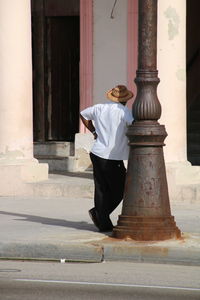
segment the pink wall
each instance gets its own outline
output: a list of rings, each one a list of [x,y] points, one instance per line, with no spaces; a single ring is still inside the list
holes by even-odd
[[[80,111],[89,106],[93,104],[93,0],[80,0]],[[127,37],[127,85],[130,90],[136,95],[136,87],[134,81],[136,76],[137,62],[137,38],[138,26],[137,22],[138,18],[138,0],[128,0],[128,5],[127,20],[128,24]],[[80,120],[80,132],[83,133],[87,131]],[[131,108],[133,101],[132,99],[127,105]]]
[[[80,0],[80,111],[89,106],[93,105],[93,99],[92,101],[93,95],[93,0]],[[81,121],[80,122],[80,132],[84,133],[86,131]]]

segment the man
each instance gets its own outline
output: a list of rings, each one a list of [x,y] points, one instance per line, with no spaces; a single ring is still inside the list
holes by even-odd
[[[119,85],[105,93],[110,101],[102,104],[97,104],[82,111],[80,115],[83,123],[94,136],[95,141],[90,153],[90,157],[93,165],[94,182],[95,186],[94,204],[94,208],[90,209],[89,214],[96,227],[101,231],[99,232],[112,231],[113,225],[109,216],[119,204],[123,197],[126,170],[124,166],[123,160],[127,160],[129,151],[128,142],[126,135],[127,126],[131,124],[133,120],[131,112],[126,106],[127,101],[133,97],[133,93],[127,89],[125,85]]]

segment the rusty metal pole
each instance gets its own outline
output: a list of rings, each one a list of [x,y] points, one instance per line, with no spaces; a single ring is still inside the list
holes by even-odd
[[[157,96],[157,86],[159,82],[157,67],[157,0],[139,0],[139,24],[138,32],[139,36],[138,47],[138,68],[135,81],[137,88],[137,95],[133,107],[134,123],[128,128],[127,135],[129,139],[130,150],[127,173],[122,213],[119,217],[117,226],[113,229],[113,236],[122,239],[129,238],[140,241],[155,241],[181,237],[181,232],[177,227],[174,218],[171,214],[168,191],[164,158],[163,151],[164,141],[167,135],[164,125],[161,125],[157,122],[161,115],[161,106]]]

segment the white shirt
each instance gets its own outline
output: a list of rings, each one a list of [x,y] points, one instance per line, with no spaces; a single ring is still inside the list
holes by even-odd
[[[90,120],[94,121],[94,124],[97,135],[97,137],[91,150],[92,153],[102,158],[114,160],[127,160],[129,152],[128,140],[126,136],[127,126],[131,124],[133,120],[133,117],[131,112],[127,107],[122,104],[109,101],[109,102],[102,104],[97,104],[82,111],[81,110],[81,114],[86,120]]]

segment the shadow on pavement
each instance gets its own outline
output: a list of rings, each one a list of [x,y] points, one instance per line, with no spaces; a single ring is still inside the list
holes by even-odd
[[[68,220],[59,219],[49,218],[31,215],[16,213],[8,212],[4,211],[0,211],[0,214],[5,215],[20,217],[25,218],[23,219],[14,219],[17,221],[25,221],[39,223],[47,225],[56,226],[60,226],[74,228],[80,230],[86,230],[98,232],[98,231],[95,226],[84,221],[80,221],[80,222]]]

